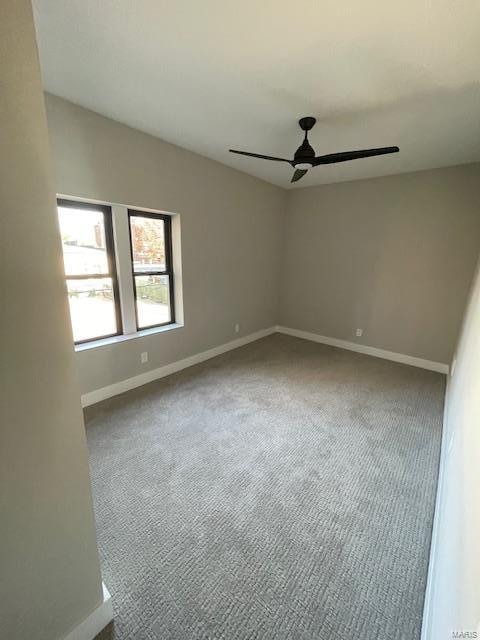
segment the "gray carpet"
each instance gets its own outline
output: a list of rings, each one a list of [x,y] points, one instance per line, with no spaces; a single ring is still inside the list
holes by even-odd
[[[113,595],[116,623],[100,635],[101,639],[221,639],[412,640],[419,639],[437,477],[445,377],[435,373],[277,334],[90,408],[86,411],[97,528],[104,580]]]

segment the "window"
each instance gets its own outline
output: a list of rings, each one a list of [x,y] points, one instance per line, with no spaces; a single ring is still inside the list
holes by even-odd
[[[131,251],[132,269],[135,297],[136,326],[138,330],[165,325],[174,322],[173,287],[171,221],[169,216],[128,210]]]
[[[108,206],[58,200],[58,211],[68,295],[74,340],[76,344],[96,339],[117,335],[122,331],[119,307],[119,296],[114,251],[111,210]]]
[[[175,323],[174,290],[174,280],[172,254],[171,216],[165,214],[132,210],[122,205],[94,204],[58,199],[58,213],[62,241],[65,273],[74,340],[77,345],[122,335],[137,335],[139,331]]]

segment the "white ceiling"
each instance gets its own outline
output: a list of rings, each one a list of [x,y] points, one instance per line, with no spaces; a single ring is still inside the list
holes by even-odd
[[[303,115],[315,115],[319,121],[309,137],[318,155],[358,148],[398,145],[401,153],[315,168],[296,186],[300,187],[464,163],[480,160],[480,0],[463,0],[191,0],[34,0],[41,61],[46,90],[124,123],[283,187],[288,187],[292,171],[289,165],[229,155],[229,147],[291,158],[302,137],[296,121]]]

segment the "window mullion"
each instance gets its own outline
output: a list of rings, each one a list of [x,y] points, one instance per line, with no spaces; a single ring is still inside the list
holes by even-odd
[[[171,272],[168,270],[163,270],[161,271],[134,271],[133,274],[135,276],[170,276]]]
[[[135,314],[134,287],[131,263],[131,257],[128,214],[127,207],[119,205],[113,205],[112,210],[114,239],[116,248],[116,258],[120,295],[120,301],[123,323],[123,329],[125,334],[131,334],[137,331]]]
[[[76,280],[97,279],[112,279],[112,275],[109,273],[85,273],[83,274],[69,274],[65,276],[67,280]]]

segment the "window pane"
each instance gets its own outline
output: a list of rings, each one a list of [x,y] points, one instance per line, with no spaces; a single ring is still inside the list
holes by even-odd
[[[170,306],[169,281],[169,276],[137,276],[135,277],[138,324],[139,328],[144,328],[150,326],[171,322]]]
[[[111,278],[93,279],[67,280],[68,294],[73,332],[75,342],[81,341],[117,333],[114,298]]]
[[[102,274],[109,274],[105,235],[104,216],[102,211],[59,206],[58,211],[63,248],[65,275]]]
[[[147,271],[162,271],[166,269],[165,247],[164,222],[162,218],[153,218],[137,216],[130,216],[130,222],[134,271],[139,273]]]

